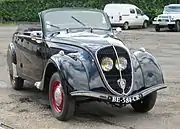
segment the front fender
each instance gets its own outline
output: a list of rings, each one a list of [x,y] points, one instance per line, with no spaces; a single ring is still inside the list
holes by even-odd
[[[9,68],[11,64],[12,63],[17,64],[16,56],[15,47],[13,43],[12,42],[8,45],[7,56],[7,62]]]
[[[155,86],[160,84],[164,84],[164,80],[162,71],[157,61],[154,56],[153,56],[149,53],[145,51],[137,51],[133,53],[132,58],[134,73],[134,90],[132,91],[136,91],[141,89],[148,88],[152,86]]]
[[[42,81],[40,82],[42,83],[40,87],[41,90],[44,89],[45,85],[44,86],[45,79],[49,70],[47,69],[57,69],[54,71],[58,71],[62,76],[63,74],[63,79],[66,79],[63,81],[66,81],[71,90],[75,91],[76,90],[89,90],[88,79],[87,71],[86,70],[81,60],[78,58],[63,54],[64,55],[58,54],[54,55],[48,60],[48,61],[46,65]],[[53,65],[54,68],[53,68],[49,65]]]

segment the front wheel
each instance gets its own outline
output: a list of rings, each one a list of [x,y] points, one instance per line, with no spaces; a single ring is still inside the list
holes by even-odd
[[[144,21],[143,26],[143,28],[148,28],[148,21]]]
[[[154,92],[146,96],[142,99],[138,101],[131,104],[131,105],[134,109],[136,112],[144,113],[149,111],[154,107],[156,100],[157,96],[157,92]]]
[[[75,111],[75,101],[66,91],[67,88],[65,84],[64,83],[62,78],[58,72],[57,72],[52,75],[49,85],[49,99],[52,112],[53,116],[59,120],[64,121],[69,120],[73,115]]]
[[[161,26],[157,25],[155,27],[156,32],[160,32],[160,27]]]
[[[125,22],[123,25],[123,29],[126,30],[130,29],[129,28],[129,26],[128,22]]]
[[[174,28],[174,26],[172,25],[168,25],[169,30],[173,30]]]
[[[175,28],[177,32],[180,32],[180,21],[176,21]]]

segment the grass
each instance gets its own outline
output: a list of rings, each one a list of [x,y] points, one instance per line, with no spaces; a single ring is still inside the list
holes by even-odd
[[[0,23],[0,26],[16,26],[16,24],[14,23]]]

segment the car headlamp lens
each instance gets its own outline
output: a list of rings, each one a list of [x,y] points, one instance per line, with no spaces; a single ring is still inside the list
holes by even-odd
[[[107,57],[106,57],[102,59],[101,66],[103,70],[107,72],[111,70],[112,70],[113,66],[113,60],[111,58]]]
[[[127,67],[127,59],[123,58],[125,57],[120,57],[116,60],[116,64],[115,65],[118,70],[125,70]]]

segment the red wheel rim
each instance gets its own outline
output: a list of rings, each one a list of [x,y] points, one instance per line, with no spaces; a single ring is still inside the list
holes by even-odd
[[[52,85],[51,96],[52,106],[56,112],[62,112],[62,110],[64,106],[64,92],[60,81],[58,80],[57,80],[53,82]]]

